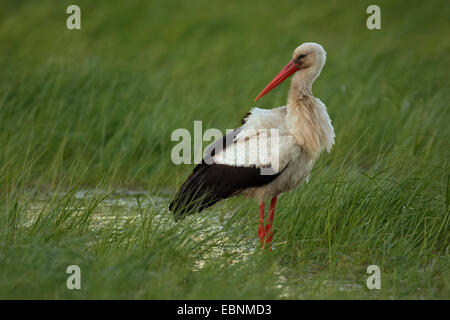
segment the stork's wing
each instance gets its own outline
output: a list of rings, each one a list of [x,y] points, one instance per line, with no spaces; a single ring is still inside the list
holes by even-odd
[[[293,137],[286,134],[283,113],[278,109],[264,110],[265,118],[260,113],[260,109],[254,109],[242,127],[238,128],[217,140],[207,148],[201,164],[197,165],[193,172],[182,186],[168,208],[176,214],[176,218],[181,218],[182,214],[194,211],[200,211],[212,205],[221,200],[237,194],[248,188],[263,186],[275,180],[300,151]]]

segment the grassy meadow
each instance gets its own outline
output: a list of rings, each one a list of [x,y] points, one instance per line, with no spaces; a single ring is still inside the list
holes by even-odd
[[[450,80],[450,5],[448,1],[380,1],[382,30],[367,30],[366,25],[368,1],[119,1],[4,1],[0,1],[0,298],[75,299],[391,299],[450,299],[449,211],[450,205]],[[312,91],[327,105],[336,133],[336,145],[330,154],[322,154],[313,171],[309,183],[280,197],[274,223],[274,251],[260,251],[257,234],[258,206],[251,200],[234,198],[176,224],[167,209],[170,198],[195,165],[174,165],[171,161],[171,131],[181,127],[193,132],[193,120],[203,120],[203,128],[233,129],[252,106],[275,107],[286,104],[287,82],[256,103],[254,97],[290,59],[294,47],[308,40],[322,44],[327,52],[327,62]],[[81,30],[66,29],[66,6],[76,3],[81,7]],[[77,264],[81,269],[81,290],[66,289],[66,267]],[[381,290],[368,290],[366,267],[374,264],[381,268]]]

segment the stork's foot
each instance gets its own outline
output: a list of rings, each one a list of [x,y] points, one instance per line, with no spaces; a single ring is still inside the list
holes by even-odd
[[[265,227],[264,225],[260,225],[258,231],[258,236],[260,240],[261,247],[263,248],[265,240]]]
[[[265,203],[261,203],[260,206],[260,223],[258,231],[258,236],[260,240],[261,246],[261,248],[263,248],[267,245],[268,246],[270,251],[272,250],[272,246],[271,241],[272,243],[273,233],[272,228],[275,209],[277,198],[278,197],[274,197],[271,201],[269,211],[268,224],[264,226],[264,219]]]
[[[258,231],[258,236],[260,240],[260,244],[262,249],[265,247],[269,246],[269,250],[273,249],[272,248],[271,242],[272,240],[272,235],[271,226],[267,225],[263,226],[260,226],[259,230]]]
[[[268,245],[270,252],[272,249],[272,239],[273,237],[272,224],[267,224],[265,227],[265,231],[266,245]]]

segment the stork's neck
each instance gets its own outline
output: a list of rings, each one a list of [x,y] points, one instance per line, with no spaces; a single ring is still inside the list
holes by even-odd
[[[286,122],[291,133],[296,139],[299,144],[312,158],[316,158],[322,149],[329,151],[334,143],[334,130],[324,104],[318,99],[312,96],[312,87],[315,77],[308,76],[308,73],[297,72],[292,79],[291,84],[288,101],[288,106]]]
[[[302,96],[312,96],[312,85],[315,79],[309,72],[304,72],[300,71],[300,72],[295,73],[291,81],[291,84],[289,94],[289,101],[294,100],[296,100],[297,97]]]

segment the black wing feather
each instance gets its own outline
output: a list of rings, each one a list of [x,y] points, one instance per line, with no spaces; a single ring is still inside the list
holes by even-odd
[[[204,158],[202,162],[195,167],[192,173],[181,187],[174,199],[170,204],[169,208],[175,215],[176,220],[182,218],[184,214],[199,212],[206,208],[211,206],[221,200],[237,194],[244,189],[252,187],[257,187],[265,185],[276,179],[282,172],[271,175],[261,175],[260,168],[254,167],[241,167],[212,163]],[[233,142],[235,137],[239,132],[241,128],[238,128],[214,142],[207,151],[212,157],[219,148],[225,148]]]

